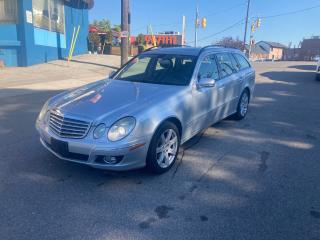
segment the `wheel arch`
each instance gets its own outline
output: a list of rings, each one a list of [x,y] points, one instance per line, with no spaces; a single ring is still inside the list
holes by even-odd
[[[249,95],[249,102],[251,99],[251,91],[249,86],[246,86],[243,90],[242,92],[247,91]]]
[[[175,116],[170,116],[166,118],[161,121],[160,121],[155,130],[154,133],[158,130],[160,126],[166,122],[170,122],[174,124],[178,128],[180,136],[181,138],[183,131],[182,124],[179,118]]]

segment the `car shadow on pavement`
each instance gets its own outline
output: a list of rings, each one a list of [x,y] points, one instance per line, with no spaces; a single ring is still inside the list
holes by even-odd
[[[290,68],[299,69],[297,70],[311,71],[315,71],[316,69],[317,64],[315,62],[314,64],[306,65],[295,65],[288,67]]]
[[[181,149],[177,162],[169,172],[162,175],[152,175],[143,170],[138,170],[118,173],[93,169],[88,167],[59,160],[41,146],[34,125],[43,102],[60,91],[33,91],[22,89],[6,90],[18,92],[25,91],[25,94],[1,99],[0,114],[0,190],[0,205],[6,204],[11,206],[1,212],[10,222],[19,222],[25,238],[34,239],[49,232],[57,238],[71,237],[75,239],[88,236],[93,239],[116,239],[120,232],[123,239],[152,239],[169,236],[173,239],[211,239],[216,236],[228,236],[224,239],[260,239],[263,231],[263,239],[302,239],[307,235],[311,238],[316,236],[318,229],[315,219],[320,206],[304,198],[308,192],[310,199],[315,197],[318,184],[315,180],[320,168],[315,158],[320,151],[318,142],[320,138],[319,121],[318,86],[313,80],[313,74],[306,72],[275,71],[261,73],[262,81],[257,83],[255,92],[247,118],[241,121],[225,120],[216,124],[186,143]],[[9,224],[0,230],[0,236],[11,236],[18,233],[17,224]]]
[[[97,66],[106,67],[116,70],[120,69],[116,66],[113,66],[99,63],[84,61],[74,59],[70,61],[72,62],[84,64],[96,65]]]

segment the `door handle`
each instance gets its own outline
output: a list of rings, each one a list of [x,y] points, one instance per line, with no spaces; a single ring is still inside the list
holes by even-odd
[[[223,84],[219,86],[218,90],[224,90],[225,88],[225,84]]]

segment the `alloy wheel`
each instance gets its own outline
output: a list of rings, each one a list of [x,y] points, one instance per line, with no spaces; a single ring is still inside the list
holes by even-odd
[[[178,138],[176,132],[172,129],[168,129],[162,133],[158,141],[156,151],[156,159],[158,164],[161,168],[165,168],[169,167],[174,160],[176,156],[178,148]]]
[[[245,116],[248,110],[249,98],[247,93],[245,92],[242,96],[240,104],[240,114],[243,116]]]

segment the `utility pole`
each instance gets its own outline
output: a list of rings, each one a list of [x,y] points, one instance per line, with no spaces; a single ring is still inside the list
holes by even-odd
[[[251,26],[250,37],[249,44],[249,48],[248,57],[250,61],[252,49],[252,45],[254,45],[254,40],[253,35],[256,30],[257,29],[261,27],[261,18],[257,18],[252,24]]]
[[[123,66],[128,60],[128,48],[129,20],[129,0],[121,0],[121,66]]]
[[[195,33],[194,46],[197,47],[198,35],[199,18],[199,13],[198,4],[196,7],[196,12],[195,27]]]
[[[249,43],[248,58],[250,61],[252,48],[253,42],[253,34],[255,30],[255,28],[254,23],[251,27],[250,36]]]
[[[185,35],[186,29],[186,20],[185,16],[182,16],[182,45],[185,45],[186,39]]]
[[[131,14],[130,5],[130,1],[128,1],[128,46],[130,54],[131,57]]]
[[[246,38],[247,32],[248,20],[249,16],[250,2],[252,0],[246,0],[248,1],[247,4],[246,20],[245,25],[244,37],[243,44],[243,49],[244,47],[243,51],[246,52],[245,43],[246,45]]]

